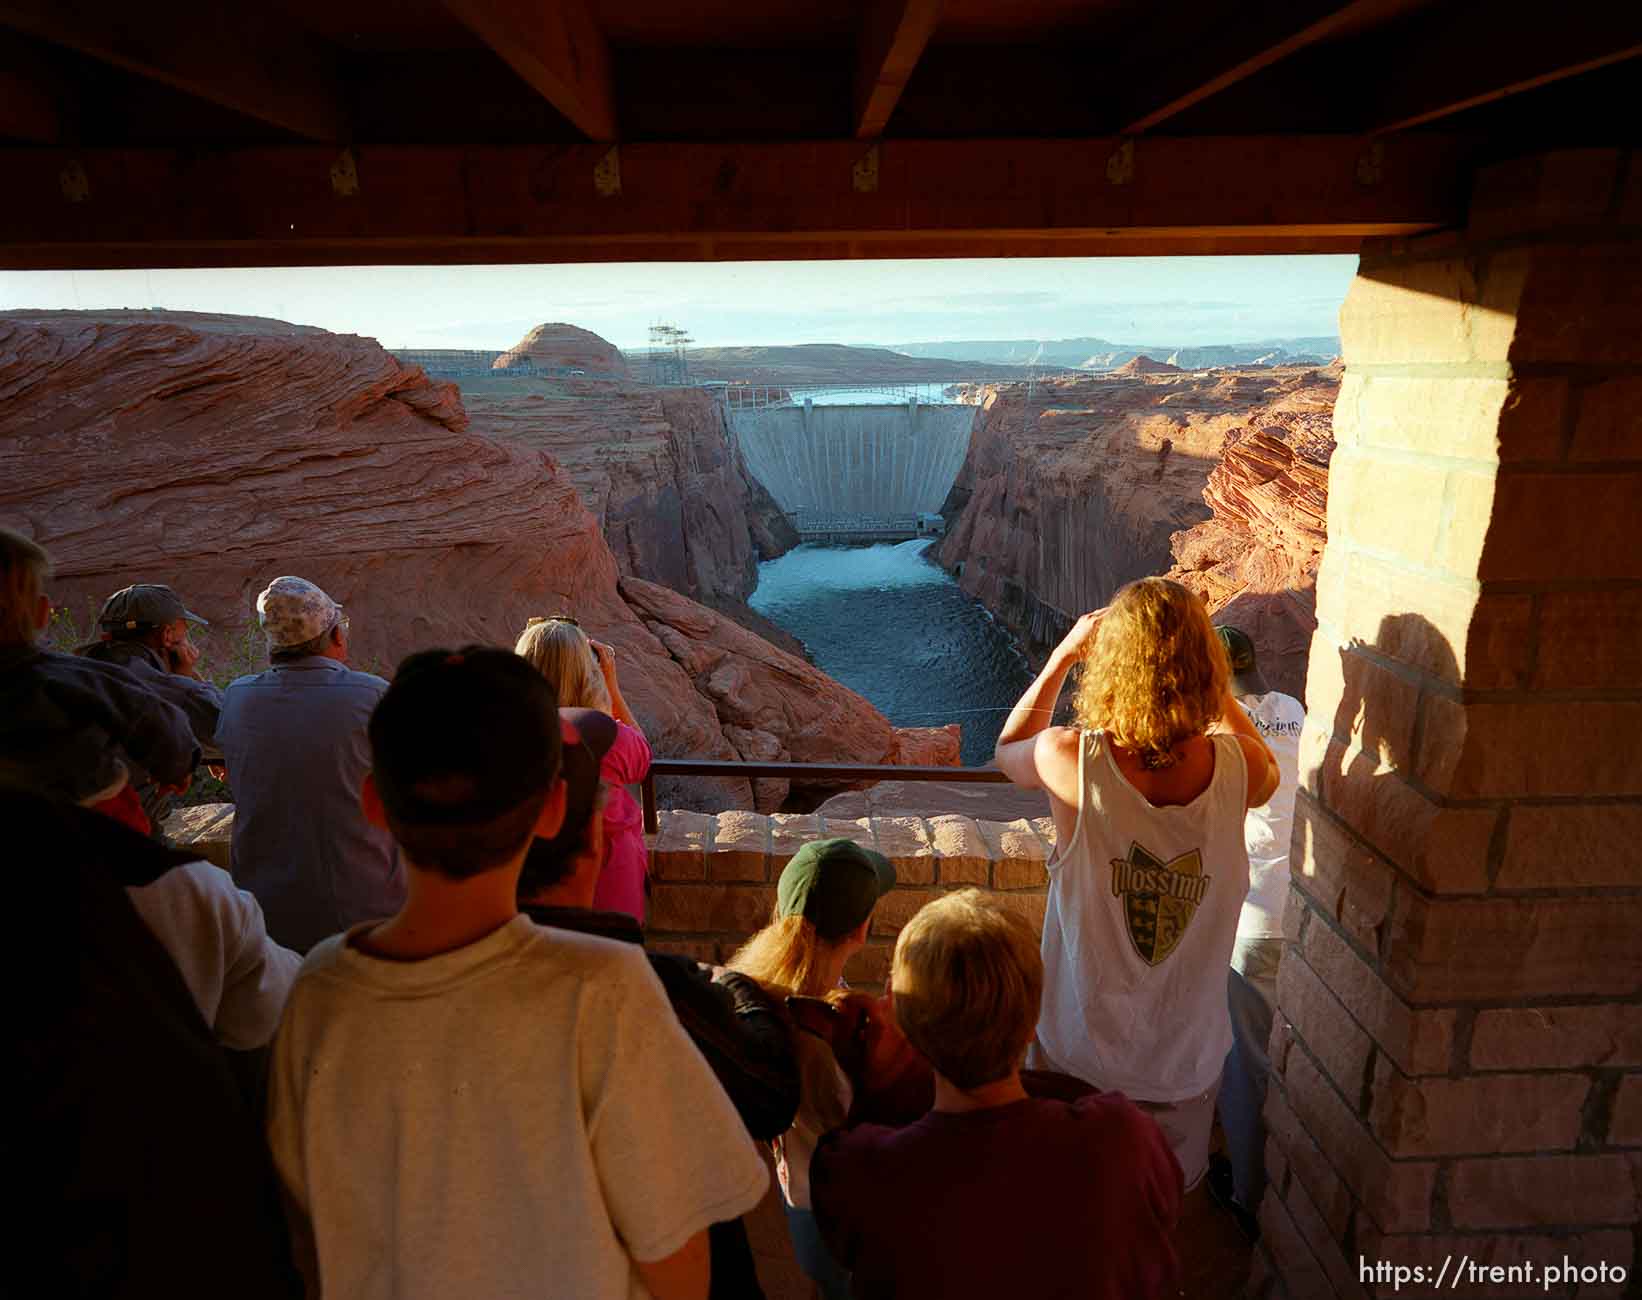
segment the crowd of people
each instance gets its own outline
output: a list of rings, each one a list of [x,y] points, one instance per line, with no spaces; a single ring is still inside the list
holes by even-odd
[[[190,629],[205,623],[170,586],[139,583],[107,598],[94,642],[72,653],[47,650],[49,556],[22,534],[0,529],[0,802],[22,828],[24,860],[51,858],[23,888],[31,927],[9,959],[47,989],[22,1015],[15,1169],[28,1187],[26,1293],[106,1295],[760,1297],[744,1217],[769,1191],[768,1144],[796,1259],[825,1297],[1173,1296],[1180,1269],[1173,1237],[1184,1195],[1204,1179],[1251,1233],[1261,1189],[1261,1111],[1281,933],[1300,703],[1265,686],[1248,636],[1212,625],[1201,601],[1177,583],[1144,578],[1075,624],[1004,724],[995,761],[1019,786],[1044,791],[1057,831],[1043,933],[981,890],[945,892],[898,933],[885,1001],[847,1020],[849,1039],[805,1031],[804,1005],[837,1011],[851,998],[843,973],[897,877],[890,861],[847,838],[805,844],[781,870],[772,920],[720,967],[645,949],[647,853],[630,784],[644,778],[651,750],[620,689],[616,654],[563,615],[530,620],[513,649],[471,645],[412,653],[388,680],[348,667],[350,618],[322,588],[294,575],[274,578],[255,603],[270,666],[220,689],[203,679]],[[202,762],[232,785],[231,873],[168,844],[163,820]],[[865,1061],[895,1061],[911,1111],[885,1124]],[[1048,725],[1075,665],[1074,726]],[[1209,1155],[1217,1102],[1227,1156]]]

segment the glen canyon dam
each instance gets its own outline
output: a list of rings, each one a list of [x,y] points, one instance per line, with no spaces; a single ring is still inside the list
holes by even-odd
[[[901,404],[829,404],[810,401],[731,412],[728,420],[748,471],[788,514],[890,519],[940,511],[968,454],[976,407],[969,405],[912,400]]]

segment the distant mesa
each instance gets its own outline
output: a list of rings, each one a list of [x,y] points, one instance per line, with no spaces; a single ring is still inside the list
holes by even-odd
[[[491,368],[500,371],[533,367],[552,369],[585,370],[589,375],[629,377],[629,367],[621,352],[613,345],[593,332],[565,323],[544,323],[533,328],[513,347],[496,359]]]
[[[1157,361],[1141,353],[1123,365],[1116,368],[1112,373],[1119,375],[1176,374],[1183,373],[1182,367],[1165,362]]]

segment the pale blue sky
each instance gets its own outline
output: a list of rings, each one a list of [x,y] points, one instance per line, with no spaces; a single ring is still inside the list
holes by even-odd
[[[1094,336],[1120,343],[1198,345],[1337,333],[1338,312],[1357,262],[1353,256],[766,262],[459,267],[370,267],[0,273],[0,308],[161,308],[264,316],[374,337],[388,347],[506,348],[537,322],[566,321],[592,330],[623,347],[644,346],[648,324],[661,319],[683,325],[704,346],[830,342],[886,345],[935,340],[1036,339]]]

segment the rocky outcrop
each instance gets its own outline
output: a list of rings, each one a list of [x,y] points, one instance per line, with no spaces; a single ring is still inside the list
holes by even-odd
[[[899,765],[948,766],[959,766],[962,734],[961,724],[949,723],[941,726],[896,728],[897,748],[892,761]]]
[[[353,661],[384,673],[413,648],[474,642],[510,645],[530,615],[566,612],[616,647],[623,688],[659,753],[734,758],[771,740],[791,754],[880,762],[895,751],[894,733],[878,711],[815,670],[686,598],[648,584],[632,608],[618,587],[619,566],[570,474],[543,451],[481,436],[455,387],[403,366],[371,340],[249,318],[146,312],[0,312],[0,521],[41,541],[58,561],[52,595],[81,620],[112,590],[138,580],[171,582],[213,625],[208,650],[220,665],[235,641],[254,646],[252,602],[271,576],[297,573],[325,587],[351,615]],[[745,782],[693,799],[705,806],[751,806]],[[754,702],[739,703],[743,678]]]
[[[1261,668],[1270,686],[1303,699],[1311,635],[1315,628],[1315,580],[1326,536],[1328,461],[1332,452],[1331,407],[1307,409],[1297,403],[1264,413],[1261,427],[1234,430],[1219,466],[1212,471],[1202,494],[1213,516],[1170,540],[1176,566],[1168,574],[1203,594],[1217,621],[1239,626],[1251,636],[1259,651]],[[1326,399],[1326,390],[1307,397]]]
[[[627,362],[619,350],[595,333],[566,323],[559,322],[536,325],[516,344],[493,362],[493,369],[501,371],[531,368],[584,370],[591,375],[626,378],[629,373]]]
[[[1159,362],[1146,355],[1142,354],[1136,356],[1121,366],[1117,367],[1112,373],[1125,376],[1155,374],[1180,374],[1183,368],[1166,362]]]
[[[1124,581],[1172,568],[1171,536],[1213,516],[1203,493],[1234,431],[1281,426],[1330,413],[1338,382],[1308,367],[1271,370],[1075,378],[986,388],[971,450],[947,506],[949,530],[938,557],[1038,658],[1058,640],[1079,613],[1103,604]]]

